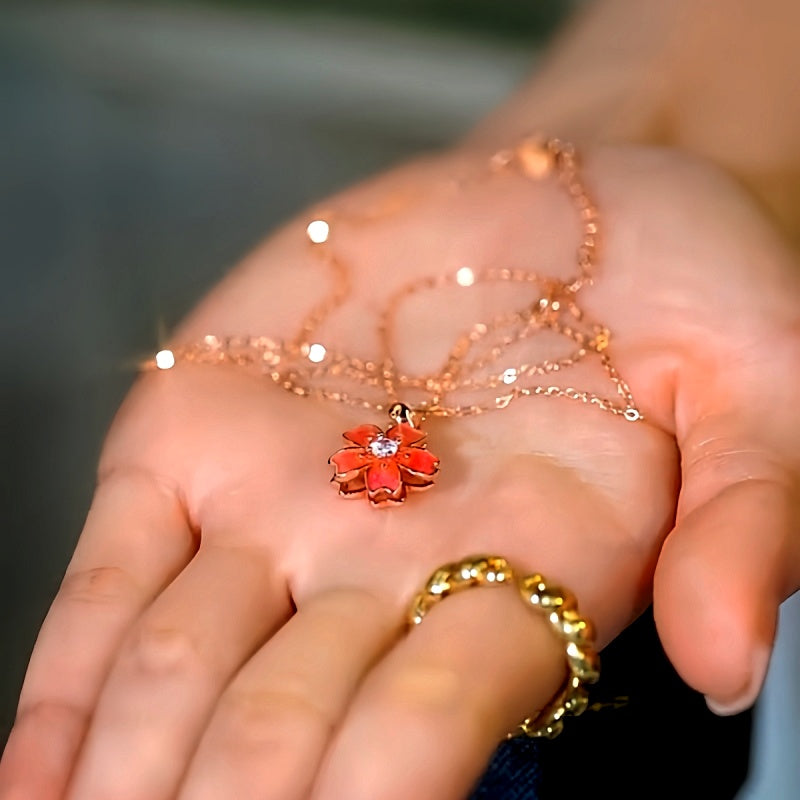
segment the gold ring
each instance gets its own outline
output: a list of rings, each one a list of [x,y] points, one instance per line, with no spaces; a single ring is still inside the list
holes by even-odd
[[[519,736],[555,738],[563,728],[563,719],[566,715],[579,716],[588,706],[587,684],[594,684],[599,679],[599,658],[594,645],[594,634],[591,622],[580,614],[574,595],[562,587],[550,585],[541,574],[536,573],[517,579],[506,558],[494,555],[475,555],[439,567],[430,577],[425,586],[415,597],[409,609],[408,621],[411,626],[420,624],[431,608],[450,595],[471,587],[490,587],[515,584],[526,606],[543,614],[555,634],[565,647],[568,674],[563,684],[550,701],[532,717],[526,718],[508,738]]]

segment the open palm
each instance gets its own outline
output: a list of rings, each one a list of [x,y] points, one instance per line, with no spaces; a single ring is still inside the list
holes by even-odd
[[[597,282],[581,291],[580,305],[612,330],[611,355],[646,417],[636,423],[563,398],[523,398],[500,411],[470,418],[426,420],[431,450],[442,460],[436,487],[396,508],[380,510],[336,496],[327,460],[348,428],[381,420],[346,406],[296,398],[261,376],[230,366],[190,366],[142,376],[119,412],[101,459],[99,488],[64,583],[41,632],[23,689],[20,714],[0,768],[0,798],[159,800],[169,798],[462,798],[479,775],[501,736],[550,697],[561,679],[561,654],[547,632],[508,591],[466,593],[450,599],[406,637],[404,628],[407,603],[437,565],[475,553],[499,553],[526,572],[539,571],[574,590],[604,645],[653,601],[660,635],[679,673],[720,707],[740,708],[754,701],[766,668],[779,602],[798,587],[800,564],[796,534],[800,318],[800,275],[787,249],[736,187],[708,167],[666,150],[607,148],[587,153],[586,170],[605,228]],[[337,251],[352,271],[352,290],[323,333],[340,348],[366,354],[375,346],[375,312],[404,282],[467,264],[523,268],[564,278],[574,257],[575,222],[551,185],[478,179],[485,155],[461,151],[421,160],[332,198],[328,206],[353,215],[399,197],[397,212],[345,226]],[[289,224],[250,255],[187,320],[175,339],[190,342],[207,333],[291,336],[325,283],[303,240],[304,217]],[[398,359],[419,372],[436,365],[467,321],[508,299],[475,286],[460,297],[417,295],[399,316]],[[589,365],[557,375],[557,383],[613,395],[602,371]],[[451,191],[451,176],[467,176]]]

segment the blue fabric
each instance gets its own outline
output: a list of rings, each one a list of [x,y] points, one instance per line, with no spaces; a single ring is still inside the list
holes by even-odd
[[[502,743],[496,751],[487,770],[470,796],[469,800],[539,800],[542,775],[539,749],[540,743],[536,740],[525,737],[518,737]]]
[[[750,754],[751,714],[747,712],[724,718],[714,716],[707,708],[702,696],[685,685],[668,661],[659,641],[650,609],[602,652],[602,680],[590,690],[590,709],[578,719],[566,719],[564,732],[554,740],[517,738],[501,743],[468,800],[568,800],[572,797],[605,796],[621,799],[696,797],[705,800],[734,800],[747,774]],[[565,791],[565,779],[575,777],[578,768],[581,784],[592,787],[588,795],[574,787]]]

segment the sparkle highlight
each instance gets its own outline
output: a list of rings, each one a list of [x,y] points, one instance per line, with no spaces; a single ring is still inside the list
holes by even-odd
[[[319,363],[323,361],[327,352],[325,347],[319,343],[314,343],[309,346],[308,355],[308,359],[313,363]]]
[[[475,281],[475,276],[473,270],[468,267],[462,267],[457,270],[455,278],[458,284],[463,287],[468,287],[473,285]]]
[[[326,242],[328,238],[330,230],[330,226],[325,220],[317,219],[309,223],[306,230],[308,236],[312,243],[318,244]]]
[[[172,368],[175,366],[176,360],[173,351],[165,349],[156,353],[155,358],[156,367],[161,370],[167,370]]]

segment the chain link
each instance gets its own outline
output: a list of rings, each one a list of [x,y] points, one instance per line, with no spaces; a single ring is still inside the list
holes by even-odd
[[[314,252],[330,271],[333,286],[328,296],[308,312],[293,340],[279,341],[266,337],[205,337],[202,341],[173,348],[174,361],[213,364],[227,363],[261,370],[280,387],[296,395],[312,397],[382,412],[413,390],[426,396],[413,407],[424,416],[469,417],[508,407],[513,401],[525,397],[558,397],[580,402],[632,421],[643,419],[630,389],[611,362],[607,352],[611,335],[607,327],[587,321],[575,298],[579,291],[593,281],[598,257],[599,223],[597,210],[583,182],[574,146],[559,140],[528,137],[515,148],[498,152],[489,161],[490,172],[518,176],[537,183],[553,175],[575,206],[582,225],[581,239],[576,251],[577,273],[565,280],[557,280],[532,271],[492,267],[427,277],[407,283],[388,297],[377,325],[381,346],[381,356],[372,362],[328,349],[313,338],[320,325],[350,296],[351,273],[329,244],[331,212],[308,226]],[[415,294],[455,286],[468,286],[501,282],[534,286],[541,290],[533,302],[516,311],[499,314],[487,321],[478,321],[457,338],[439,372],[417,376],[398,372],[393,354],[398,308]],[[612,398],[568,386],[538,385],[536,379],[563,372],[582,362],[591,354],[599,355],[599,362],[616,391]],[[544,331],[563,337],[573,343],[573,351],[562,356],[495,367],[512,347]],[[460,391],[494,393],[489,399],[468,403],[446,402],[446,397]],[[359,387],[355,393],[344,387],[332,388],[324,384],[332,379]],[[312,225],[323,226],[313,237]],[[160,366],[156,360],[146,363],[146,367]],[[498,396],[497,387],[511,387]],[[482,345],[485,351],[469,358]],[[362,396],[365,389],[376,397]]]

